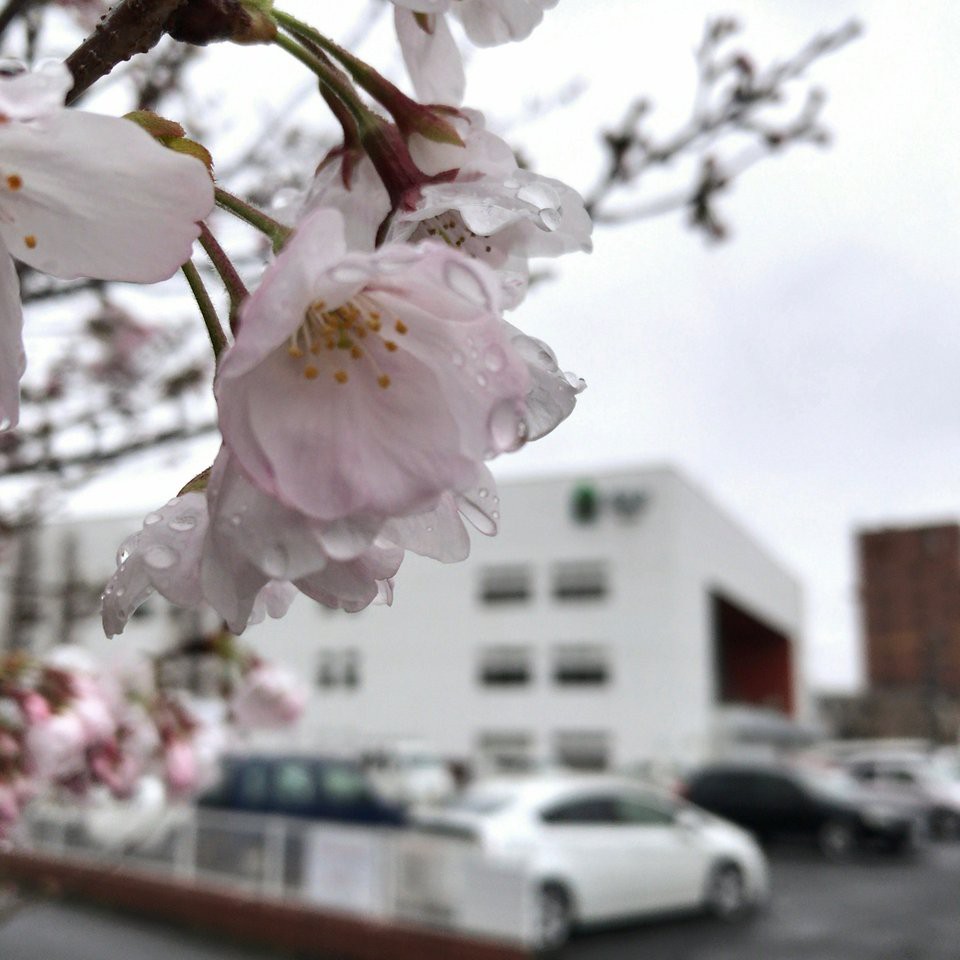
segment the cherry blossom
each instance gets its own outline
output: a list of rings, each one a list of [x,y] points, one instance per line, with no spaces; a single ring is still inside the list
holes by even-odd
[[[457,125],[465,147],[433,143],[418,136],[411,138],[410,151],[425,180],[413,198],[393,212],[386,239],[417,241],[433,237],[496,269],[501,283],[501,303],[514,309],[526,295],[530,257],[552,257],[591,249],[592,223],[579,194],[564,182],[521,169],[509,144],[485,128],[483,116],[475,111],[463,111]],[[348,186],[339,156],[321,166],[304,206],[307,211],[329,206],[341,211],[349,224],[348,245],[353,249],[372,250],[378,227],[392,213],[388,191],[377,176],[369,159],[354,161]],[[446,170],[455,170],[455,177],[430,183],[430,179]]]
[[[187,258],[199,230],[196,223],[213,209],[213,187],[204,165],[191,157],[169,151],[131,121],[63,108],[63,100],[73,81],[65,65],[50,62],[32,72],[0,77],[0,245],[0,271],[0,422],[15,426],[19,413],[18,383],[25,367],[18,283],[11,256],[38,270],[67,279],[81,276],[152,283],[171,276]]]
[[[432,510],[443,492],[470,489],[486,459],[521,445],[524,437],[524,399],[529,388],[528,369],[512,349],[497,310],[499,291],[486,269],[440,243],[387,244],[372,253],[347,252],[340,213],[323,208],[306,218],[243,308],[236,342],[222,357],[215,384],[223,440],[248,478],[266,494],[310,517],[353,531],[378,527],[386,518]]]
[[[458,105],[463,101],[465,82],[462,59],[445,17],[446,12],[452,12],[459,18],[469,39],[478,46],[485,47],[525,39],[541,21],[545,10],[556,6],[557,0],[393,0],[395,7],[395,24],[405,62],[418,97],[425,102]]]
[[[305,685],[289,671],[273,664],[257,662],[242,678],[230,701],[230,708],[240,730],[255,728],[266,729],[288,726],[300,717],[306,704],[307,692]]]

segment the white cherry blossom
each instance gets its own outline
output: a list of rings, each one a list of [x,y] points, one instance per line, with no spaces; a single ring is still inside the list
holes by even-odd
[[[541,21],[545,10],[556,6],[558,0],[393,0],[395,7],[395,24],[405,62],[417,95],[424,102],[457,105],[462,102],[465,84],[462,59],[445,17],[449,11],[459,18],[470,41],[478,46],[485,47],[525,39]]]
[[[197,223],[213,209],[213,187],[204,165],[196,159],[166,149],[132,121],[63,108],[63,100],[73,81],[68,69],[60,63],[47,63],[32,72],[0,77],[0,248],[0,425],[15,425],[19,412],[19,380],[25,365],[22,342],[22,318],[17,279],[11,256],[39,270],[63,278],[85,277],[152,283],[170,277],[187,258],[199,230]]]
[[[442,244],[387,244],[372,253],[349,253],[345,247],[341,215],[321,208],[303,222],[242,309],[236,343],[222,356],[215,385],[223,440],[250,481],[275,500],[324,523],[339,522],[344,532],[375,528],[387,519],[432,510],[444,492],[470,489],[485,459],[515,448],[524,440],[525,397],[530,386],[528,368],[512,349],[498,310],[498,291],[487,269]]]

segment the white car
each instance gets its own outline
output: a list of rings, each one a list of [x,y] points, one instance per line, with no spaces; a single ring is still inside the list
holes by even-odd
[[[419,828],[473,840],[490,858],[521,863],[535,885],[538,945],[549,949],[563,943],[573,926],[676,911],[706,909],[724,918],[737,916],[768,898],[768,870],[764,854],[748,832],[691,805],[627,779],[596,775],[554,775],[486,781],[475,785],[441,809],[416,817]]]
[[[843,765],[874,796],[891,801],[911,802],[920,810],[926,813],[930,833],[936,838],[953,840],[960,839],[960,769],[948,753],[932,756],[928,754],[877,750],[860,752],[843,758]]]

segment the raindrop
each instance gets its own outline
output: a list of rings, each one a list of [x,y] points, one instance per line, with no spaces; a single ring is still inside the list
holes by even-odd
[[[491,513],[491,517],[495,520],[499,520],[500,516],[500,512],[497,510],[493,510]]]
[[[195,517],[188,514],[184,514],[177,517],[168,522],[168,528],[175,532],[186,532],[192,530],[196,527],[197,521]]]
[[[520,448],[526,442],[528,431],[527,425],[518,412],[514,403],[508,400],[502,400],[492,409],[488,425],[492,440],[497,452],[501,453],[514,451]]]
[[[144,563],[148,566],[158,570],[163,570],[168,569],[176,563],[179,555],[173,548],[162,544],[156,544],[144,552]]]
[[[485,488],[480,488],[478,491],[478,495],[481,499],[485,498],[489,495],[489,491]]]
[[[434,529],[432,525],[427,525],[425,529],[427,533],[432,533]]]
[[[533,180],[522,186],[517,193],[517,199],[530,204],[539,210],[559,208],[560,203],[559,195],[549,185],[539,180]]]
[[[125,592],[124,588],[121,587],[116,589],[116,596],[117,598],[121,598],[124,596]]]
[[[515,189],[520,187],[520,182],[516,179],[511,177],[504,180],[503,183],[504,187],[511,189]]]
[[[159,522],[163,519],[161,513],[151,512],[144,518],[143,523],[144,526],[150,526]]]
[[[336,282],[349,284],[354,283],[360,283],[369,279],[369,271],[363,265],[347,262],[336,264],[329,272],[329,277]]]
[[[118,566],[126,562],[130,556],[130,550],[124,546],[121,546],[117,553],[116,560]]]
[[[488,381],[486,376],[481,373],[476,376],[476,382],[482,387],[486,386]]]
[[[239,527],[242,521],[242,517],[239,513],[235,513],[230,516],[229,521],[231,525],[235,527]]]
[[[460,496],[457,505],[460,512],[478,531],[488,536],[494,536],[497,532],[497,525],[494,518],[480,505],[466,496]]]
[[[454,350],[451,356],[452,361],[456,367],[461,367],[464,365],[465,359],[463,353],[458,350]]]
[[[483,358],[485,367],[490,371],[495,373],[503,370],[506,365],[506,357],[503,350],[498,346],[492,346],[486,351]]]
[[[473,269],[457,261],[449,261],[445,266],[445,281],[452,291],[473,305],[489,308],[490,304],[489,296],[485,285]]]
[[[555,231],[561,226],[562,218],[560,211],[554,208],[546,208],[539,211],[539,218],[542,225],[547,231]]]
[[[551,348],[545,343],[537,338],[522,335],[512,340],[512,345],[526,362],[535,364],[547,370],[557,370],[557,358]]]

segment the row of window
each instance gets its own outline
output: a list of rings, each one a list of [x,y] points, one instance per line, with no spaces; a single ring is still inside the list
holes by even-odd
[[[610,732],[603,730],[569,730],[555,732],[550,739],[549,750],[549,760],[554,764],[573,769],[589,771],[601,771],[610,768],[612,748]],[[480,755],[489,766],[501,772],[514,772],[527,771],[536,767],[542,756],[537,750],[537,741],[533,732],[517,730],[482,731],[478,739],[478,750]]]
[[[560,562],[551,569],[551,595],[557,601],[582,601],[601,600],[609,593],[607,565],[599,561]],[[480,598],[486,605],[525,603],[534,597],[534,570],[528,565],[507,565],[483,568],[480,572]]]
[[[607,649],[594,644],[559,645],[552,651],[549,669],[553,682],[561,686],[599,686],[607,684],[611,678],[611,667]],[[516,645],[502,645],[485,648],[481,653],[478,668],[478,682],[484,686],[493,687],[521,687],[531,684],[535,679],[534,652],[530,647]]]

